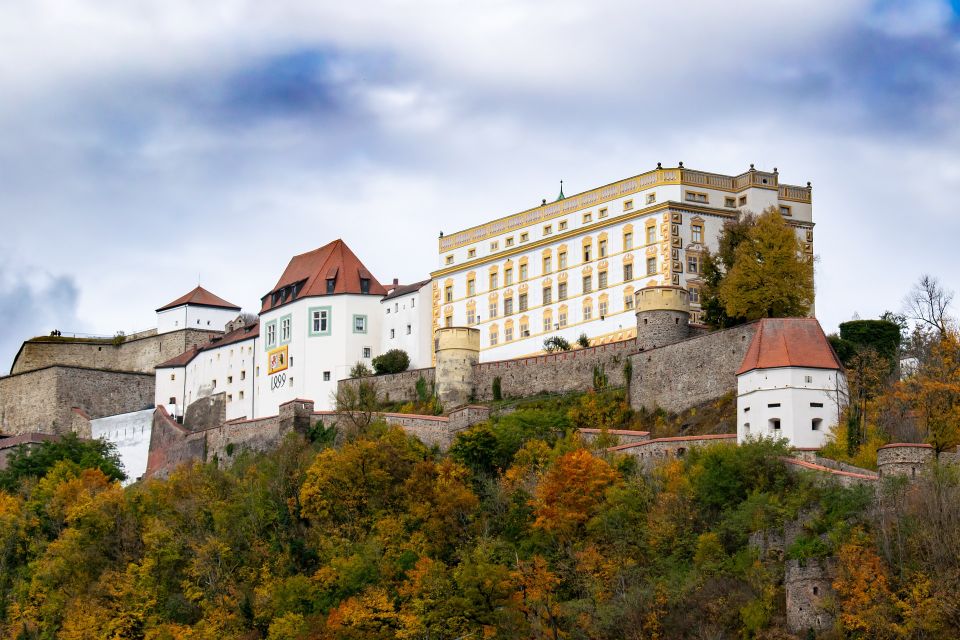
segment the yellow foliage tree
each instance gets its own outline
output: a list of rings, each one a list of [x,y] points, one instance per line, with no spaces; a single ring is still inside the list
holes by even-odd
[[[578,449],[559,457],[537,486],[532,504],[536,518],[533,526],[565,538],[573,535],[595,512],[604,499],[604,491],[618,481],[619,475],[607,462],[594,456],[586,449]]]

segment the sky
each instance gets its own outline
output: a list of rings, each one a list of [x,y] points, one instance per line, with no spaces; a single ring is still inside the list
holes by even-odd
[[[960,0],[765,0],[641,3],[630,0],[431,0],[301,1],[204,0],[36,0],[0,3],[0,373],[6,372],[22,340],[54,330],[105,335],[153,327],[156,308],[201,285],[254,313],[292,256],[342,237],[382,282],[424,280],[438,265],[437,237],[556,198],[561,178],[567,195],[650,170],[659,162],[726,174],[777,167],[784,183],[813,185],[818,316],[828,332],[845,320],[900,309],[903,296],[922,272],[935,275],[951,289],[960,289]]]

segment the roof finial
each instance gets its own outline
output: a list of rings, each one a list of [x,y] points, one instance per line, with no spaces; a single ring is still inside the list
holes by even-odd
[[[679,168],[684,168],[684,164],[683,161],[680,161],[679,164]]]
[[[752,162],[750,165],[750,171],[754,171],[755,169],[754,170],[754,165]]]
[[[662,165],[661,162],[657,162],[657,170],[662,169]]]
[[[565,199],[565,196],[563,192],[563,181],[561,178],[560,183],[560,192],[557,198],[557,201]]]

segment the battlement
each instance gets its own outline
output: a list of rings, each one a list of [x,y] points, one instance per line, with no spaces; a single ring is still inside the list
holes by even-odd
[[[637,313],[662,310],[689,313],[690,309],[689,293],[685,288],[674,286],[656,286],[640,289],[635,293],[636,309]]]
[[[435,350],[440,351],[451,350],[455,349],[460,350],[475,351],[479,352],[480,348],[480,332],[477,328],[463,327],[446,327],[435,330]]]

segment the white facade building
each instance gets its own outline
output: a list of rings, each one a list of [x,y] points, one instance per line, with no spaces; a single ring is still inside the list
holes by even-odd
[[[277,415],[281,403],[300,398],[312,399],[318,409],[332,409],[338,380],[349,376],[350,370],[359,361],[372,368],[371,360],[381,352],[382,314],[380,299],[388,292],[370,273],[341,239],[292,259],[275,287],[262,298],[260,348],[257,368],[255,417]]]
[[[402,349],[410,356],[410,369],[431,367],[433,362],[432,288],[430,279],[409,285],[400,285],[395,281],[381,301],[382,326],[380,344],[383,352],[395,349]]]
[[[115,445],[127,477],[125,484],[129,484],[140,478],[146,470],[154,408],[90,420],[92,439],[102,439]]]
[[[481,361],[515,358],[540,352],[544,338],[559,334],[572,342],[584,332],[594,345],[635,337],[634,292],[642,287],[662,285],[684,286],[691,292],[691,322],[700,321],[699,294],[702,250],[715,250],[722,225],[745,209],[758,213],[775,206],[804,241],[806,253],[813,254],[811,188],[779,184],[779,173],[750,170],[735,177],[677,168],[658,169],[456,233],[440,236],[440,268],[433,273],[433,330],[442,326],[472,326],[481,331]]]
[[[157,316],[157,333],[161,334],[186,329],[222,330],[224,326],[240,313],[240,308],[215,295],[199,286],[195,289],[174,301],[156,310]]]
[[[838,421],[841,408],[846,397],[846,380],[840,364],[817,320],[811,318],[762,319],[737,375],[738,398],[737,403],[737,427],[738,443],[757,438],[786,438],[794,449],[820,449],[826,442],[827,436]]]

